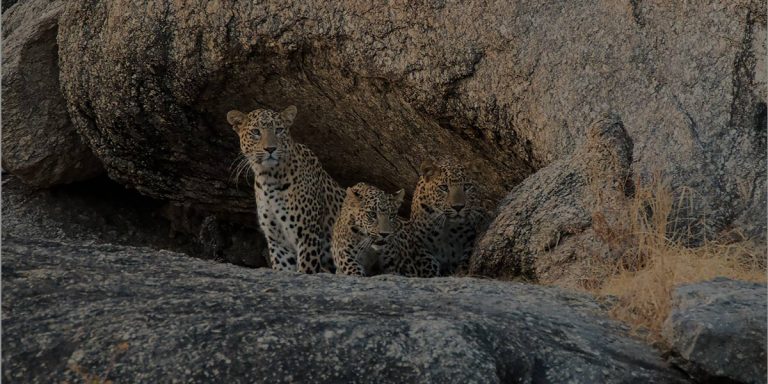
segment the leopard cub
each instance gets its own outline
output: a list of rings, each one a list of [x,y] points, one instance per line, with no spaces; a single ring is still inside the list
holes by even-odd
[[[381,270],[381,254],[391,247],[395,245],[392,241],[393,235],[401,229],[402,223],[396,214],[404,199],[404,190],[400,190],[393,195],[388,194],[376,187],[363,183],[359,183],[346,190],[346,195],[338,218],[333,228],[331,250],[337,273],[350,275],[367,276],[378,274]]]
[[[424,277],[430,277],[435,275],[446,276],[466,269],[472,252],[475,239],[485,230],[489,220],[489,215],[480,202],[480,197],[473,180],[468,174],[463,163],[447,160],[436,164],[430,161],[423,162],[420,168],[421,174],[413,198],[410,218],[406,230],[409,236],[409,248],[411,251],[412,263],[417,265],[417,275]],[[435,265],[440,269],[436,272]]]

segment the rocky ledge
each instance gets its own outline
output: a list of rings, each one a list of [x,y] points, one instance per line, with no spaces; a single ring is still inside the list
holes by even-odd
[[[703,382],[745,383],[766,384],[766,346],[767,298],[766,285],[721,278],[710,281],[679,286],[673,294],[673,310],[664,325],[664,336],[672,350],[672,361]]]
[[[685,382],[685,378],[667,366],[654,349],[628,336],[625,328],[607,318],[601,306],[588,296],[547,287],[465,278],[415,279],[387,276],[365,279],[327,275],[301,275],[260,269],[254,270],[190,258],[176,253],[124,246],[75,244],[5,237],[2,244],[3,378],[9,382],[56,382],[98,378],[124,382],[208,382],[214,380],[221,382],[464,382],[610,383]]]

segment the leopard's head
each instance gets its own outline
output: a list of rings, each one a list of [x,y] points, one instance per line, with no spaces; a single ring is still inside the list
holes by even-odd
[[[374,248],[385,244],[390,235],[400,230],[402,224],[397,215],[398,210],[402,203],[405,193],[402,189],[394,194],[388,194],[378,188],[365,183],[359,183],[347,189],[343,208],[350,213],[351,218],[350,223],[352,232],[370,238]]]
[[[252,166],[267,169],[286,163],[292,154],[295,145],[289,133],[289,129],[293,123],[297,110],[295,106],[289,106],[281,112],[277,112],[266,109],[256,109],[247,114],[236,110],[228,111],[227,119],[239,137],[242,154],[248,159]]]
[[[437,165],[430,161],[424,161],[420,167],[420,177],[414,195],[412,206],[412,215],[444,215],[449,219],[462,217],[480,205],[480,199],[474,181],[468,176],[464,167],[456,162],[446,161]]]

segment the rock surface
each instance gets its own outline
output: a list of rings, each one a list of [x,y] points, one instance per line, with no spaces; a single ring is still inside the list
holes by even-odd
[[[766,383],[766,324],[768,320],[767,305],[768,298],[766,285],[751,283],[720,278],[707,282],[685,285],[677,288],[673,294],[673,306],[672,311],[663,328],[663,335],[673,350],[675,363],[704,382],[724,382],[728,380],[741,383]]]
[[[4,12],[13,5],[17,3],[19,1],[17,0],[2,0],[1,5],[2,12]]]
[[[559,286],[577,286],[585,282],[577,280],[586,276],[601,279],[586,271],[597,256],[607,258],[613,256],[606,244],[598,240],[592,224],[594,211],[617,211],[627,201],[626,194],[631,192],[630,167],[632,160],[633,144],[618,116],[607,116],[593,123],[587,133],[587,141],[570,156],[543,168],[514,188],[500,204],[494,220],[478,242],[470,264],[470,274],[499,277],[520,276],[545,283],[557,282]],[[605,219],[622,220],[627,218],[609,217]]]
[[[230,165],[238,153],[237,140],[223,117],[228,109],[300,107],[295,135],[317,153],[331,174],[345,184],[366,180],[387,189],[413,188],[420,160],[448,155],[476,164],[490,199],[498,198],[536,170],[564,157],[585,140],[588,124],[609,110],[619,114],[635,144],[632,172],[640,176],[664,170],[675,188],[690,187],[697,193],[680,208],[697,238],[736,226],[752,237],[765,237],[766,171],[766,12],[759,0],[677,3],[634,1],[596,4],[585,0],[544,4],[533,2],[405,2],[378,6],[362,0],[246,3],[191,1],[181,4],[163,0],[98,2],[68,1],[58,34],[62,87],[74,123],[114,179],[154,197],[190,202],[212,210],[250,212],[253,203],[248,188],[232,180]]]
[[[421,382],[492,383],[496,382],[579,383],[608,383],[685,382],[678,372],[668,369],[652,348],[626,336],[626,329],[605,318],[604,310],[588,296],[545,287],[465,278],[415,279],[387,276],[366,279],[328,275],[303,275],[260,269],[252,270],[192,259],[178,254],[111,245],[89,246],[5,237],[2,244],[3,378],[10,382],[62,382],[96,377],[127,382],[165,382],[172,378],[181,382]]]
[[[102,173],[103,169],[100,162],[76,132],[68,114],[65,100],[60,90],[57,40],[58,20],[65,1],[35,0],[24,2],[3,14],[2,33],[3,38],[2,55],[2,101],[3,109],[2,150],[2,167],[32,185],[43,187],[87,179]]]
[[[142,196],[134,191],[130,191],[103,177],[88,181],[69,185],[37,190],[26,185],[17,178],[4,173],[2,181],[2,230],[4,234],[31,239],[42,239],[66,242],[105,243],[146,247],[181,252],[197,258],[224,260],[234,264],[252,267],[262,267],[267,265],[262,253],[265,247],[262,237],[254,230],[249,230],[245,227],[217,222],[213,216],[202,218],[168,206],[162,202]]]

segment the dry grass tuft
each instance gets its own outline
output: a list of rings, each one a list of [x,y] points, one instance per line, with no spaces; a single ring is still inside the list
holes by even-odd
[[[599,295],[612,295],[618,298],[611,312],[614,317],[632,326],[635,330],[646,329],[649,341],[660,341],[661,325],[670,312],[671,293],[676,285],[708,280],[720,276],[735,279],[766,283],[766,245],[754,244],[742,237],[734,242],[734,233],[728,235],[729,240],[707,241],[700,247],[689,248],[668,237],[667,230],[675,226],[673,211],[674,201],[668,184],[658,178],[644,187],[636,183],[635,196],[626,207],[626,212],[618,212],[621,223],[609,222],[601,212],[593,215],[593,228],[600,239],[607,244],[619,257],[613,262],[599,261],[595,263],[594,276],[609,276],[602,284],[585,288]]]

